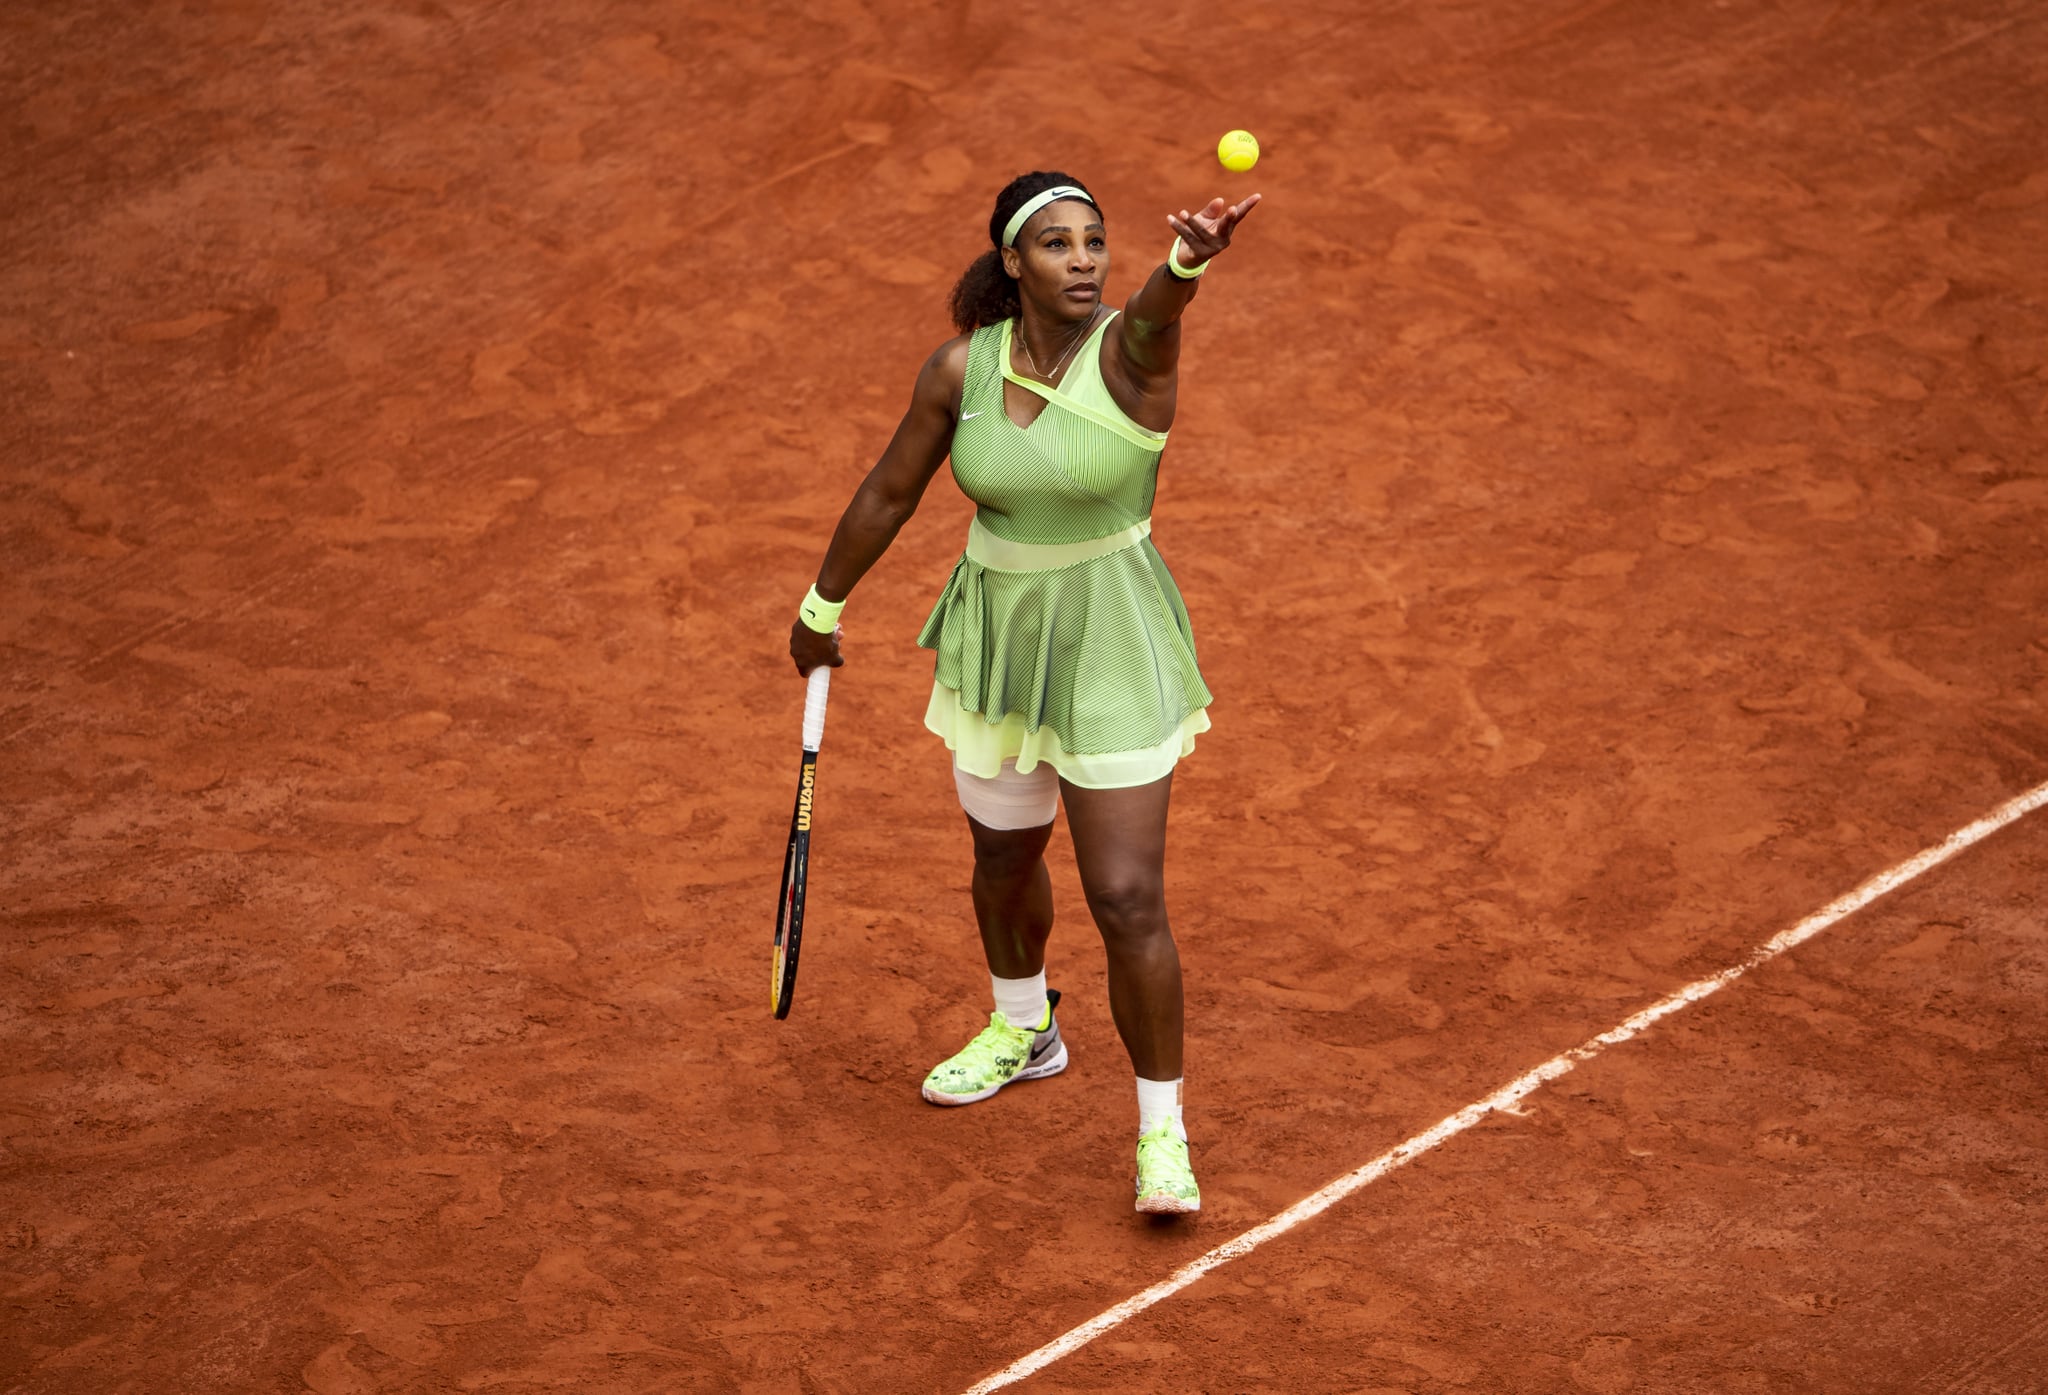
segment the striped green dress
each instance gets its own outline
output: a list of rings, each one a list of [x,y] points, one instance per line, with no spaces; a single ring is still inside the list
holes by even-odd
[[[971,338],[960,415],[950,450],[955,480],[978,507],[965,548],[918,640],[937,652],[935,682],[925,720],[968,773],[993,778],[1006,758],[1026,773],[1044,760],[1076,786],[1110,788],[1147,784],[1167,774],[1210,724],[1205,710],[1212,698],[1197,668],[1191,627],[1180,594],[1150,537],[1152,500],[1166,435],[1139,427],[1116,404],[1102,379],[1098,354],[1113,313],[1089,335],[1057,389],[1025,378],[1010,370],[1013,320],[983,327]],[[1003,407],[1005,379],[1046,399],[1047,405],[1028,427],[1016,426]]]

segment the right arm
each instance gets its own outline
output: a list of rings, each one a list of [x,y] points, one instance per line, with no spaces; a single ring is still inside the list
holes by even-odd
[[[820,597],[840,602],[879,559],[917,507],[928,484],[949,452],[965,374],[967,336],[958,337],[939,347],[919,372],[911,403],[887,447],[863,481],[840,518],[815,582]],[[803,675],[822,663],[836,668],[843,663],[837,634],[820,634],[799,620],[791,626],[790,655]]]

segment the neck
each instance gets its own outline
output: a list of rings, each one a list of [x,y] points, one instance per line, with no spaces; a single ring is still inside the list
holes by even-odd
[[[1085,319],[1063,324],[1051,317],[1033,315],[1028,307],[1020,309],[1016,333],[1032,368],[1042,377],[1052,377],[1066,358],[1094,325],[1102,308],[1098,301]]]

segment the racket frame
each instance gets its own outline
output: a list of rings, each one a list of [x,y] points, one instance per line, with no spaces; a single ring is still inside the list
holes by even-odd
[[[821,744],[831,668],[821,665],[808,675],[803,730],[803,748],[795,804],[792,812],[779,896],[771,962],[771,1004],[776,1020],[787,1019],[793,999],[803,930],[811,834],[814,813],[818,752]]]
[[[802,756],[796,802],[791,818],[778,907],[772,959],[772,1006],[776,1020],[786,1019],[793,999],[803,927],[811,827],[813,817],[817,753],[807,749]]]

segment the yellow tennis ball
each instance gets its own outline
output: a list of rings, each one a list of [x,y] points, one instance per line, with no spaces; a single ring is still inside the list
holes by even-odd
[[[1231,130],[1220,139],[1217,149],[1218,159],[1226,169],[1236,173],[1248,171],[1257,163],[1260,153],[1258,142],[1247,130]]]

